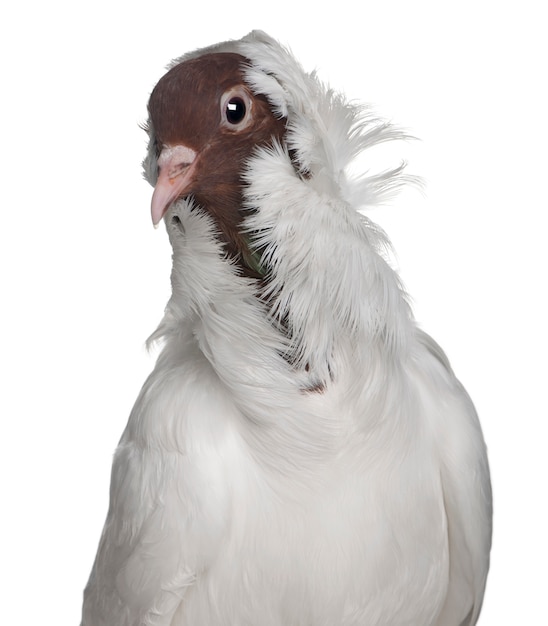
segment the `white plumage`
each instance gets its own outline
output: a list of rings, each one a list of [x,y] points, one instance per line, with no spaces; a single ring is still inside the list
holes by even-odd
[[[263,33],[254,32],[243,38],[192,53],[174,62],[173,67],[225,53],[245,56],[242,72],[255,125],[261,93],[286,128],[285,134],[248,151],[242,176],[239,233],[249,250],[234,254],[221,232],[224,218],[200,201],[198,191],[171,198],[164,218],[173,249],[172,294],[163,320],[150,340],[163,342],[163,349],[136,402],[114,459],[109,512],[84,600],[83,626],[469,626],[477,623],[488,569],[491,532],[491,496],[486,450],[474,408],[439,346],[416,326],[398,278],[385,259],[386,236],[356,209],[374,204],[406,182],[401,169],[351,180],[347,168],[358,152],[402,134],[364,109],[356,108],[301,69],[289,52]],[[143,166],[152,185],[164,175],[157,165],[166,144],[158,140],[151,112],[149,153]],[[244,259],[252,259],[258,276],[246,275]],[[194,146],[186,160],[207,158]],[[182,124],[192,125],[192,109]]]

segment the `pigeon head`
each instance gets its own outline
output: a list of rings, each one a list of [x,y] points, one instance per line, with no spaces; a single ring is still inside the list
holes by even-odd
[[[244,80],[244,71],[248,61],[241,55],[227,51],[207,54],[178,63],[161,78],[151,94],[148,107],[150,130],[153,136],[157,163],[157,178],[152,200],[152,218],[155,225],[159,223],[172,203],[183,197],[193,196],[198,206],[210,213],[215,220],[230,253],[240,257],[245,243],[240,232],[243,180],[246,162],[257,147],[271,144],[275,141],[282,141],[285,131],[285,119],[273,112],[265,95],[253,93]]]

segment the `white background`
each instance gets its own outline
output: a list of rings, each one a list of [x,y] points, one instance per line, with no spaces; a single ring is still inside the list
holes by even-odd
[[[2,623],[10,626],[35,624],[78,625],[81,594],[91,567],[107,507],[111,457],[139,388],[154,362],[142,345],[159,321],[169,294],[170,251],[165,231],[152,229],[149,212],[151,191],[139,172],[146,139],[138,124],[146,118],[146,100],[168,61],[184,52],[260,28],[289,45],[307,70],[318,69],[320,76],[352,98],[374,103],[380,112],[410,129],[422,142],[392,147],[395,161],[407,157],[411,171],[427,178],[427,195],[406,191],[389,207],[376,209],[371,216],[387,229],[397,250],[397,261],[422,326],[441,343],[478,407],[490,452],[496,508],[493,562],[480,626],[546,624],[547,496],[546,426],[546,331],[547,97],[546,21],[539,2],[326,2],[245,2],[97,2],[88,4],[53,1],[24,3],[3,11],[1,31],[1,151],[2,211],[0,242],[2,358],[1,391],[1,568],[3,572]]]

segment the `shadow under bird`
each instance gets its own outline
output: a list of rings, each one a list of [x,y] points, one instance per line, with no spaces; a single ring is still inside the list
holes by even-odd
[[[387,236],[359,211],[384,200],[407,181],[402,166],[377,174],[349,175],[349,166],[361,152],[385,141],[404,138],[403,132],[323,85],[314,74],[307,74],[284,47],[260,31],[241,38],[196,51],[177,59],[150,95],[145,176],[154,187],[152,217],[155,224],[164,221],[173,250],[172,293],[162,321],[150,340],[163,345],[155,367],[141,390],[114,457],[109,511],[83,602],[82,626],[471,626],[478,620],[488,571],[491,536],[491,493],[486,449],[474,407],[439,346],[416,325],[399,278],[386,260]]]

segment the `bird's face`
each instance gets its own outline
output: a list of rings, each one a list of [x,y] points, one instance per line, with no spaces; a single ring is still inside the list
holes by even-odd
[[[152,200],[152,218],[155,225],[160,221],[171,204],[179,198],[192,194],[200,205],[213,215],[229,243],[234,243],[234,237],[241,219],[242,175],[246,159],[251,156],[255,147],[271,143],[274,139],[281,141],[285,132],[285,120],[275,116],[264,96],[254,94],[245,83],[242,68],[247,61],[243,56],[232,53],[212,53],[177,64],[158,82],[151,95],[148,107],[150,120],[154,135],[158,165],[158,176]]]

